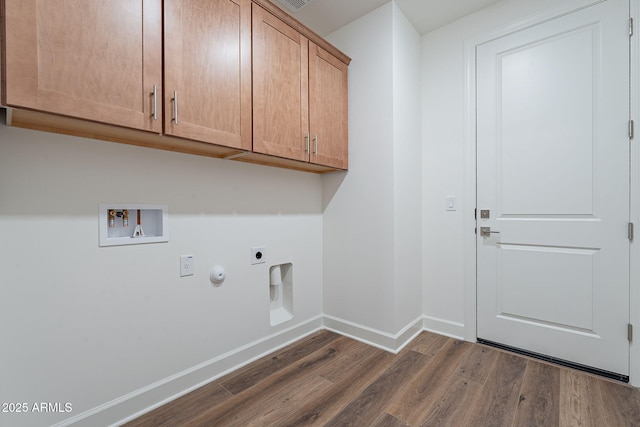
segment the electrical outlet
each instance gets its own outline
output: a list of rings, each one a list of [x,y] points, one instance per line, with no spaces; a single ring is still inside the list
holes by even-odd
[[[193,255],[184,255],[180,257],[180,277],[190,276],[194,275],[194,259]]]
[[[266,261],[266,247],[254,247],[252,248],[251,249],[251,263],[252,265],[265,263]]]

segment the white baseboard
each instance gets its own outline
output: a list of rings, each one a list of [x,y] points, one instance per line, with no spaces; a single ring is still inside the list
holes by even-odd
[[[465,328],[463,324],[429,316],[423,316],[423,329],[428,331],[460,340],[464,340],[465,334]]]
[[[418,334],[423,330],[421,317],[412,322],[395,335],[391,334],[328,315],[324,315],[324,325],[326,329],[354,339],[367,344],[396,354]]]
[[[296,341],[323,328],[323,317],[320,315],[300,324],[265,338],[256,341],[140,389],[75,416],[53,426],[60,427],[73,425],[75,427],[103,425],[101,426],[116,426],[132,420],[158,407],[192,391],[226,374]]]
[[[321,329],[326,329],[396,354],[414,339],[423,329],[443,335],[459,339],[464,336],[464,325],[423,315],[410,323],[396,334],[391,334],[328,315],[320,315],[298,325],[251,343],[128,394],[56,424],[52,427],[64,427],[72,425],[78,427],[101,425],[110,426],[117,426],[132,420],[239,368]]]

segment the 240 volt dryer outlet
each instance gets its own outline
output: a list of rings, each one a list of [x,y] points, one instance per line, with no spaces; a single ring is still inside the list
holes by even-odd
[[[193,255],[184,255],[180,257],[180,277],[189,276],[194,275],[194,259]]]

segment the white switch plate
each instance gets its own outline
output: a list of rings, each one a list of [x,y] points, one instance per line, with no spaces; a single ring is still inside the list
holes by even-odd
[[[455,196],[450,196],[446,197],[446,210],[449,211],[456,211],[457,209],[457,201]]]
[[[193,255],[184,255],[180,257],[180,277],[190,276],[194,275],[194,259]]]

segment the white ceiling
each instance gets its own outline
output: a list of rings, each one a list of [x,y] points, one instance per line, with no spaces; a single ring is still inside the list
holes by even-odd
[[[390,0],[312,0],[296,13],[284,7],[283,8],[308,27],[321,36],[325,36],[388,2]],[[497,2],[501,0],[395,0],[398,5],[420,34],[424,34]]]

